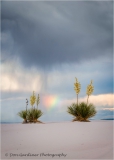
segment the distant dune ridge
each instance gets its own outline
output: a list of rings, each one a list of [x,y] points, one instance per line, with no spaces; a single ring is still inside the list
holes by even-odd
[[[92,121],[91,123],[79,122],[66,122],[56,123],[36,124],[1,124],[1,159],[113,159],[113,121],[103,120],[104,121],[100,120],[101,121]]]

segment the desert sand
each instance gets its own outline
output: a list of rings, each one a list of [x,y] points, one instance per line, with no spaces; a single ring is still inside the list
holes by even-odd
[[[82,122],[65,122],[57,123],[35,124],[2,124],[1,127],[1,159],[113,159],[113,121],[106,121],[100,120],[102,121]]]

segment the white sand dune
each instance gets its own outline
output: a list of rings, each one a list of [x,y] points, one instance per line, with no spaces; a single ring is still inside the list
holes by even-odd
[[[1,159],[113,159],[113,121],[93,121],[91,122],[66,122],[58,123],[36,124],[2,124],[1,127]]]

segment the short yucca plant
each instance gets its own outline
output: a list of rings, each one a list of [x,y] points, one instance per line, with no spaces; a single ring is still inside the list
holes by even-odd
[[[87,104],[83,102],[78,105],[74,103],[70,106],[68,108],[67,112],[75,117],[73,120],[74,121],[90,121],[88,119],[94,116],[95,116],[96,112],[95,108],[93,104],[88,104],[87,106]]]
[[[24,119],[23,123],[27,123],[27,111],[25,110],[23,110],[19,112],[18,115],[19,116],[23,119]]]
[[[33,92],[33,93],[30,98],[30,103],[32,107],[31,109],[27,109],[28,101],[27,97],[26,100],[26,110],[24,110],[18,113],[19,116],[24,119],[25,124],[26,123],[31,122],[29,123],[34,122],[34,123],[38,122],[43,123],[41,122],[37,119],[43,115],[41,114],[43,114],[41,110],[38,110],[38,106],[40,102],[40,98],[39,93],[37,99],[34,90]],[[35,105],[33,108],[33,106],[35,103],[36,102],[37,108],[36,110]]]

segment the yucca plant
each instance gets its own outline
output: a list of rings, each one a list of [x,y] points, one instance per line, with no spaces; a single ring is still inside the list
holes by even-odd
[[[42,111],[34,108],[35,109],[32,108],[28,110],[27,119],[29,122],[41,122],[37,119],[42,116],[43,112],[42,114]]]
[[[26,123],[31,122],[29,123],[34,122],[34,123],[38,122],[43,123],[41,122],[37,119],[43,115],[41,114],[43,114],[41,110],[38,110],[38,105],[40,102],[40,98],[39,93],[37,99],[34,90],[33,92],[33,93],[30,98],[30,103],[32,107],[31,109],[27,109],[28,101],[28,99],[26,99],[26,110],[22,111],[18,113],[19,116],[24,119],[23,123]],[[35,103],[36,102],[37,108],[36,110],[35,105],[33,108],[33,106]]]
[[[88,97],[87,98],[87,103],[81,102],[83,103],[78,104],[78,95],[80,91],[81,86],[76,77],[76,83],[74,83],[74,90],[76,91],[77,97],[77,104],[73,103],[70,107],[69,105],[67,112],[75,117],[73,120],[74,121],[89,121],[88,119],[92,117],[96,114],[96,111],[94,105],[90,103],[89,105],[88,102],[89,97],[93,92],[94,88],[92,84],[92,79],[91,82],[87,87],[86,93]]]
[[[90,121],[88,119],[94,116],[95,116],[96,112],[95,108],[93,104],[88,104],[87,106],[87,104],[83,102],[78,105],[74,103],[70,106],[68,108],[67,112],[72,115],[73,115],[74,118],[73,121]]]
[[[25,110],[23,110],[19,112],[18,115],[19,116],[23,119],[24,119],[23,123],[27,123],[27,111]]]

